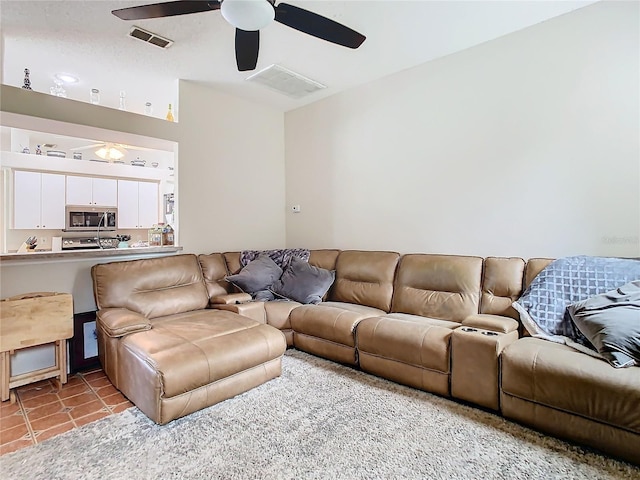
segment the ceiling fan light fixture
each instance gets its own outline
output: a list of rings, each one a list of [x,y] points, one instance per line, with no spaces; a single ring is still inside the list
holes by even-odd
[[[104,146],[99,149],[95,152],[97,156],[105,160],[119,160],[124,156],[124,152],[116,147],[110,146]]]
[[[272,3],[268,0],[222,0],[220,8],[222,15],[228,23],[241,30],[248,31],[256,31],[265,27],[275,19],[275,11]]]
[[[61,82],[69,84],[77,83],[79,80],[78,78],[72,75],[65,73],[57,73],[53,76]]]

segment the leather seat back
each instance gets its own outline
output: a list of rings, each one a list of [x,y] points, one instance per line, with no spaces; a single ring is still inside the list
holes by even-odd
[[[126,308],[152,319],[157,317],[181,313],[193,310],[203,309],[207,306],[209,298],[197,257],[192,254],[171,256],[93,265],[91,272],[94,284],[94,294],[98,309],[113,308]]]
[[[204,254],[199,255],[198,257],[209,296],[211,298],[233,292],[233,285],[224,279],[228,275],[226,263],[224,256],[219,253],[213,253],[208,255]]]
[[[405,313],[446,320],[460,322],[467,316],[479,312],[483,259],[479,257],[429,254],[407,254],[402,257],[395,280],[392,308],[392,312]]]
[[[525,270],[524,285],[524,289],[528,288],[528,287],[536,276],[547,266],[555,260],[548,258],[532,258],[527,261],[527,264]]]
[[[393,293],[393,286],[394,276],[400,255],[394,252],[346,250],[339,253],[336,263],[336,280],[328,298],[331,301],[350,303],[372,307],[389,312]]]
[[[523,286],[525,266],[525,262],[522,258],[514,257],[487,257],[485,260],[482,282],[482,291],[480,307],[480,313],[507,316],[518,320],[519,316],[517,312],[511,305],[523,293]]]

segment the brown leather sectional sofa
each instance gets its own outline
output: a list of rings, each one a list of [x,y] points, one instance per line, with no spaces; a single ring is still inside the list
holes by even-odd
[[[308,263],[336,271],[336,281],[320,305],[304,305],[294,302],[253,302],[244,294],[238,294],[223,277],[240,271],[240,252],[189,255],[97,265],[92,270],[98,313],[99,355],[106,372],[115,385],[157,423],[162,423],[230,397],[280,374],[280,359],[286,345],[345,364],[412,387],[469,402],[552,435],[595,448],[634,463],[640,463],[640,368],[613,369],[605,362],[558,344],[525,336],[512,303],[551,260],[420,254],[366,251],[313,250]]]

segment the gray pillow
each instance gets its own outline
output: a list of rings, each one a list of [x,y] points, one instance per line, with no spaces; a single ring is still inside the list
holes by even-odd
[[[640,279],[626,284],[616,289],[567,306],[569,315],[577,327],[593,345],[598,352],[615,368],[626,367],[636,365],[640,366]]]
[[[284,272],[279,280],[274,283],[270,290],[278,296],[305,304],[316,304],[321,302],[323,297],[332,285],[335,279],[335,272],[310,265],[305,261],[297,257],[293,257],[288,268]]]
[[[233,284],[242,291],[253,295],[257,292],[267,290],[275,281],[279,279],[283,272],[281,268],[267,255],[263,254],[246,265],[238,274],[227,276],[224,278]]]

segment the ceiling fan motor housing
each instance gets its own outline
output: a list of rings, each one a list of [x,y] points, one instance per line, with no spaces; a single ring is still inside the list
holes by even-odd
[[[274,2],[267,0],[222,0],[220,9],[223,16],[228,23],[239,29],[246,31],[256,31],[265,27],[275,19],[275,15]]]

